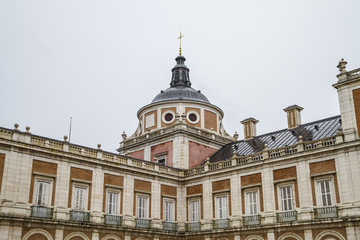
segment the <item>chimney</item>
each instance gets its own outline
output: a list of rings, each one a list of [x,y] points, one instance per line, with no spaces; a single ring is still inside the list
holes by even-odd
[[[246,140],[251,139],[256,136],[256,123],[259,122],[259,121],[253,118],[247,118],[240,122],[244,125],[244,139]]]
[[[303,108],[297,105],[292,105],[288,107],[284,109],[283,109],[287,114],[288,125],[288,129],[297,128],[300,124],[301,126],[301,116],[300,112],[304,109]]]

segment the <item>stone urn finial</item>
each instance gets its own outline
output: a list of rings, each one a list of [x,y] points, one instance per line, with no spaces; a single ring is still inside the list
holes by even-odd
[[[101,150],[101,144],[97,144],[98,150]]]
[[[237,132],[236,130],[233,136],[234,139],[237,140],[239,136],[239,134]]]
[[[64,142],[67,142],[68,140],[67,141],[68,137],[67,135],[64,135],[63,140],[64,138]]]
[[[124,130],[122,134],[122,139],[125,140],[127,139],[127,135]]]
[[[19,124],[17,123],[14,124],[15,129],[13,130],[18,131],[19,131],[18,126],[19,128]]]
[[[342,58],[339,62],[339,64],[337,66],[338,70],[339,68],[340,73],[342,73],[346,72],[346,66],[347,62]]]
[[[25,130],[26,128],[26,133],[30,133],[29,129],[30,131],[30,126],[26,126]]]

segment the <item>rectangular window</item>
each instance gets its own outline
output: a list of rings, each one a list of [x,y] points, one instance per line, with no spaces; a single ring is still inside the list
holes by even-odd
[[[120,196],[119,192],[115,192],[109,191],[107,193],[107,206],[106,210],[108,215],[118,215],[119,213],[119,194]]]
[[[215,197],[216,207],[216,215],[217,219],[226,219],[228,217],[227,214],[227,208],[228,203],[227,196],[217,196],[219,197]]]
[[[327,207],[328,206],[333,206],[333,201],[332,180],[330,179],[325,180],[317,181],[317,202],[319,206]]]
[[[148,196],[142,195],[138,195],[137,198],[137,217],[141,219],[147,219],[148,217]]]
[[[200,220],[200,200],[193,200],[189,202],[189,208],[190,222],[199,222]]]
[[[77,211],[86,211],[87,207],[87,187],[85,186],[80,186],[74,185],[73,196],[73,209]]]
[[[49,206],[50,198],[50,192],[51,182],[40,180],[36,180],[36,190],[35,194],[36,194],[35,198],[35,202],[34,205],[39,206]]]
[[[245,211],[246,215],[250,216],[253,215],[258,215],[259,213],[259,194],[258,190],[254,190],[256,191],[249,191],[245,193],[245,204],[246,202]]]
[[[294,210],[293,195],[293,193],[292,186],[285,186],[279,188],[280,192],[280,197],[281,207],[282,211],[290,211]]]
[[[164,221],[169,222],[174,222],[175,220],[174,215],[174,207],[175,205],[174,200],[166,199],[165,198],[163,203],[164,205]]]

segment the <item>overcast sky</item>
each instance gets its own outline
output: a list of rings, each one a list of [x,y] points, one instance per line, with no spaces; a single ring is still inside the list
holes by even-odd
[[[309,122],[340,114],[336,90],[332,86],[337,80],[337,62],[343,57],[348,63],[348,71],[360,67],[360,1],[302,0],[274,1],[270,0],[234,1],[172,1],[68,0],[54,1],[42,0],[4,1],[0,2],[0,126],[13,129],[13,123],[19,123],[22,131],[29,125],[33,134],[61,140],[69,131],[69,118],[73,118],[71,142],[95,148],[99,142],[104,150],[114,152],[119,146],[122,130],[131,136],[138,124],[136,113],[143,106],[150,103],[160,90],[168,88],[179,45],[177,38],[181,28],[183,35],[183,54],[187,59],[186,64],[190,69],[190,77],[193,88],[201,90],[212,103],[224,111],[224,127],[231,136],[236,130],[243,139],[243,129],[240,121],[249,117],[258,118],[257,133],[261,134],[287,128],[286,114],[282,109],[293,104],[303,106],[302,123]]]

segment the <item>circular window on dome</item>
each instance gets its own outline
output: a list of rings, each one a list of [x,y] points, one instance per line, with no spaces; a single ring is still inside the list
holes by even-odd
[[[167,113],[165,116],[165,121],[169,122],[173,119],[173,115],[171,113]]]
[[[199,116],[197,112],[191,111],[192,112],[188,112],[187,117],[188,121],[193,124],[195,124],[199,122]]]
[[[163,122],[167,124],[168,124],[174,121],[175,117],[174,119],[174,113],[170,111],[166,111],[163,115],[162,118]]]

